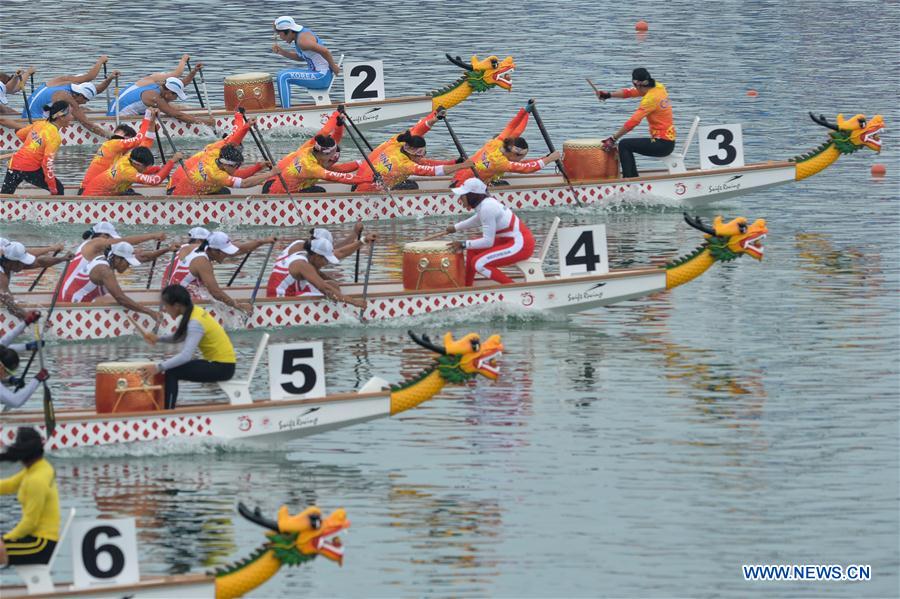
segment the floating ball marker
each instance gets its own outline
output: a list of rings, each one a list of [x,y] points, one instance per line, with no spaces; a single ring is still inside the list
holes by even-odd
[[[643,20],[639,20],[635,25],[635,29],[636,31],[645,32],[649,30],[649,26],[647,22]]]
[[[746,92],[746,94],[747,96],[752,97],[756,97],[759,95],[757,91],[753,89],[751,89]]]
[[[875,177],[882,177],[886,175],[886,165],[881,163],[877,163],[872,165],[871,170],[871,175]]]

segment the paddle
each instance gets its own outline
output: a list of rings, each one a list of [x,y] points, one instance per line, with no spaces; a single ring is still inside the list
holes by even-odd
[[[549,150],[552,153],[556,151],[551,139],[540,117],[537,109],[535,100],[533,98],[528,100],[528,105]],[[556,159],[556,164],[570,191],[578,201],[585,203],[577,193],[572,185],[560,159]]]
[[[157,133],[156,139],[158,150],[160,154],[160,158],[163,165],[166,161],[164,150],[160,136],[158,135],[159,127],[156,127]]]
[[[454,143],[460,155],[464,160],[468,159],[468,155],[462,146],[451,125],[447,117],[446,112],[444,112],[442,116],[438,116],[438,120],[443,120]],[[473,174],[473,176],[478,177],[477,169],[473,166],[470,168]]]
[[[56,425],[55,414],[51,392],[48,383],[42,380],[43,390],[43,407],[45,427],[47,431],[47,436],[50,437],[54,434]],[[40,326],[35,322],[35,337],[41,370],[45,370],[45,363],[40,333]]]
[[[174,154],[178,154],[178,150],[173,141],[169,133],[164,121],[161,116],[161,113],[157,113],[156,120],[164,134]],[[194,187],[193,183],[189,177],[183,158],[179,158],[178,161],[184,173],[185,177],[190,183],[197,199],[200,199],[195,187]]]
[[[276,165],[273,156],[267,144],[262,136],[261,131],[254,124],[250,129],[251,135],[265,161],[266,159],[274,168]],[[290,200],[294,202],[294,198],[281,172],[278,172],[277,176]],[[238,109],[246,121],[246,112],[244,107],[239,107]]]
[[[35,88],[34,81],[34,74],[33,71],[30,75],[30,90],[33,95],[34,92],[34,86]],[[23,87],[24,89],[24,84]]]
[[[105,91],[107,103],[108,107],[110,103],[110,90],[108,84]],[[104,82],[108,78],[108,74],[107,67],[106,63],[103,63],[103,70]]]
[[[28,292],[32,292],[38,284],[41,279],[47,270],[48,270],[49,266],[44,266],[28,289]],[[61,250],[57,250],[51,255],[55,257],[61,252]]]
[[[199,102],[201,104],[201,108],[205,107],[204,101],[201,95],[196,78],[192,78],[192,82]],[[192,70],[189,59],[186,61],[186,65],[189,71]],[[198,69],[198,74],[200,71]]]
[[[277,238],[271,243],[266,255],[249,302],[251,307],[250,311],[245,318],[245,325],[252,316],[253,308],[264,275],[266,271],[267,265],[273,252],[273,251]]]
[[[597,94],[600,91],[594,83],[588,78],[586,78],[586,80],[592,88],[595,94],[599,101],[604,102],[605,102],[605,99],[599,97]]]
[[[354,283],[358,283],[359,272],[360,260],[360,256],[362,245],[361,243],[356,252],[355,261],[354,279]],[[362,233],[360,232],[357,237],[357,241],[360,242]]]
[[[369,283],[374,251],[374,239],[370,245],[370,250],[367,262],[367,266],[364,281],[362,298],[364,305],[367,300],[368,290]],[[359,317],[362,322],[365,322],[364,312],[365,314],[365,307],[361,307]]]
[[[116,127],[118,127],[120,123],[119,102],[119,78],[118,73],[115,77],[115,95],[116,99],[115,104],[115,117]]]
[[[252,250],[247,252],[235,271],[234,272],[228,282],[226,286],[231,287],[235,280],[238,275],[249,258]]]
[[[157,257],[154,257],[152,261],[146,285],[146,289],[148,290],[150,289],[157,260]],[[161,246],[161,240],[158,240],[156,246],[156,250],[159,250]]]
[[[202,66],[199,66],[197,72],[200,78],[201,85],[203,89],[203,95],[205,99],[205,104],[203,99],[200,99],[201,107],[205,107],[207,110],[208,116],[212,123],[213,130],[218,137],[220,135],[214,118],[212,114],[211,107],[208,96],[208,92]],[[197,83],[196,78],[192,80],[196,89]],[[190,67],[189,59],[186,63],[189,69]],[[199,90],[198,93],[198,99],[199,97]]]
[[[25,106],[25,110],[27,118],[28,118],[29,124],[33,124],[32,117],[30,113],[30,108],[28,102],[28,98],[23,85],[22,92],[23,99]],[[32,90],[32,96],[33,94],[33,89]],[[31,86],[33,87],[33,82]]]
[[[371,145],[352,120],[350,119],[348,114],[346,112],[344,104],[338,106],[338,110],[344,118],[350,125],[352,129],[359,137],[368,148],[370,152],[375,151]]]
[[[174,250],[172,256],[168,269],[169,273],[169,279],[162,281],[161,290],[168,286],[171,280],[171,277],[174,271],[176,258],[177,260],[178,250]],[[161,297],[158,309],[160,317],[156,322],[153,331],[154,335],[158,334],[162,322],[163,302]],[[165,270],[163,276],[165,280]]]
[[[369,167],[372,172],[375,179],[381,186],[389,198],[393,200],[393,197],[388,186],[384,181],[380,174],[375,168],[370,159],[368,154],[362,148],[353,133],[357,128],[347,114],[343,105],[339,105],[338,110],[342,115],[342,116],[351,126],[351,128],[346,130],[352,141],[364,158]],[[371,148],[367,142],[365,144]],[[362,141],[366,141],[364,137]]]

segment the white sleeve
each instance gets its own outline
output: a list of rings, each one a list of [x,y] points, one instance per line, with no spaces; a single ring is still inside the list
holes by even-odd
[[[492,247],[495,241],[498,219],[503,207],[498,202],[487,199],[483,201],[487,203],[482,206],[480,211],[482,227],[482,237],[479,239],[466,241],[466,249],[486,249]]]
[[[455,231],[460,231],[477,227],[480,223],[480,217],[477,211],[474,215],[454,225]]]
[[[24,330],[26,326],[25,321],[20,321],[13,330],[8,333],[1,338],[0,339],[0,345],[9,346]]]
[[[0,383],[0,403],[13,408],[17,408],[24,404],[31,396],[35,391],[40,383],[37,378],[33,378],[24,388],[16,392],[11,391]]]
[[[242,178],[238,177],[234,177],[235,182],[233,186],[235,188],[241,188],[243,182]]]

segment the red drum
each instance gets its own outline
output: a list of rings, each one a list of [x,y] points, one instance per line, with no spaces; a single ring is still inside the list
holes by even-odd
[[[405,290],[427,291],[431,290],[454,289],[464,286],[465,278],[465,263],[463,254],[453,252],[448,242],[436,241],[424,241],[404,244],[403,250],[403,285]]]
[[[158,373],[149,380],[145,379],[141,369],[154,364],[153,362],[105,362],[97,365],[96,372],[95,404],[97,413],[136,412],[159,411],[164,410],[164,374]]]
[[[261,72],[239,74],[226,77],[224,81],[224,91],[225,105],[227,110],[233,111],[240,107],[251,109],[276,108],[276,102],[275,90],[272,77],[269,73]]]
[[[619,163],[617,150],[610,152],[602,151],[602,139],[577,139],[565,141],[563,145],[563,155],[562,162],[567,175],[573,184],[604,179],[613,179],[619,177]]]

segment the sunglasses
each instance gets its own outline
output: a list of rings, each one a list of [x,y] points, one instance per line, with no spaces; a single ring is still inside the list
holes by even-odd
[[[406,153],[414,156],[421,157],[426,155],[426,147],[417,148],[413,148],[407,145],[403,146],[403,151]]]

